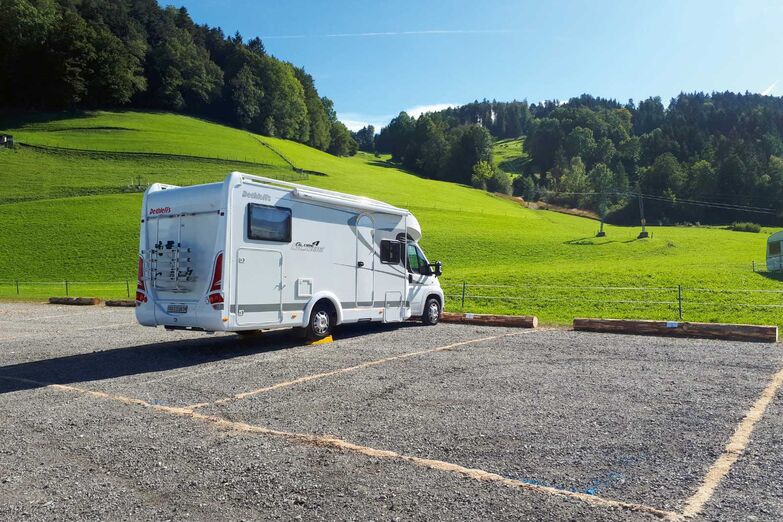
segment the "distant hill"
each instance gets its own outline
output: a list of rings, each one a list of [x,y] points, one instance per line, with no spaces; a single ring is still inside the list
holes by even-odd
[[[619,224],[636,221],[637,193],[647,197],[647,216],[650,221],[663,223],[692,222],[720,224],[735,221],[756,221],[773,225],[783,223],[783,98],[747,93],[696,93],[682,93],[666,105],[657,96],[635,103],[584,95],[562,102],[555,100],[541,103],[481,101],[411,118],[403,112],[382,129],[375,145],[401,163],[425,176],[481,186],[512,188],[515,194],[532,194],[558,204],[590,209]],[[488,162],[494,155],[496,171],[523,173],[514,185],[486,182],[493,174],[483,164],[479,176],[475,178],[473,169],[478,162]],[[510,155],[527,159],[512,166],[506,158]]]
[[[676,286],[722,289],[779,289],[779,281],[751,271],[751,261],[763,260],[766,235],[707,228],[650,227],[653,239],[635,241],[639,228],[608,227],[606,238],[594,238],[598,224],[593,220],[525,208],[518,203],[458,184],[426,179],[390,164],[387,157],[362,153],[343,159],[292,141],[260,136],[195,118],[163,113],[125,112],[90,112],[71,115],[34,114],[23,120],[0,120],[0,132],[14,134],[20,144],[15,150],[0,149],[0,297],[16,298],[16,280],[21,281],[21,299],[63,293],[66,279],[73,294],[125,297],[127,277],[132,290],[138,244],[140,192],[148,182],[187,184],[220,181],[233,169],[283,179],[300,179],[307,184],[368,196],[411,209],[424,227],[423,246],[430,259],[444,261],[444,281],[450,309],[460,309],[463,282],[467,281],[467,310],[538,314],[546,322],[566,323],[575,315],[675,318]],[[686,319],[782,323],[774,308],[752,309],[731,304],[766,298],[767,294],[693,293],[686,289],[687,299],[704,303],[686,308]],[[631,291],[628,287],[669,287],[659,291]],[[47,286],[25,286],[25,281],[49,281]],[[615,286],[617,290],[598,290],[598,286]]]
[[[88,2],[13,1],[0,3],[0,110],[46,110],[112,108],[160,109],[205,117],[262,134],[294,140],[337,155],[354,154],[357,146],[346,127],[338,121],[331,100],[319,96],[312,77],[302,69],[267,54],[262,42],[258,37],[245,41],[239,33],[227,37],[220,28],[200,25],[193,21],[185,8],[162,7],[154,0],[92,0]]]

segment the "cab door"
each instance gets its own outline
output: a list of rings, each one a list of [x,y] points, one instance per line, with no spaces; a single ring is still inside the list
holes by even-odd
[[[424,300],[428,294],[428,288],[432,283],[433,276],[430,272],[429,265],[420,248],[414,243],[408,243],[406,251],[406,265],[408,273],[408,300],[410,304],[411,311],[413,315],[421,315],[424,305]]]

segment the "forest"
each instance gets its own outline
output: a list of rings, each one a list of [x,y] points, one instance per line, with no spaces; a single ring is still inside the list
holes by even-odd
[[[529,200],[543,199],[560,205],[592,209],[612,222],[638,221],[638,194],[643,195],[650,220],[663,223],[724,223],[742,219],[776,224],[783,215],[783,101],[782,97],[728,93],[683,93],[664,104],[660,97],[622,104],[614,100],[585,95],[562,102],[556,100],[539,103],[482,101],[413,118],[403,113],[382,129],[373,144],[377,150],[391,154],[394,160],[427,177],[465,183],[497,192],[513,193]],[[523,168],[512,177],[492,164],[491,151],[493,140],[525,135],[521,156],[528,157]]]
[[[138,108],[179,112],[214,120],[267,135],[293,140],[338,155],[355,154],[357,146],[349,131],[337,118],[331,100],[319,96],[312,77],[302,69],[267,54],[261,39],[255,38],[245,41],[241,35],[226,36],[221,29],[195,23],[184,8],[162,7],[154,0],[0,0],[0,109],[44,111],[75,110],[102,108]]]

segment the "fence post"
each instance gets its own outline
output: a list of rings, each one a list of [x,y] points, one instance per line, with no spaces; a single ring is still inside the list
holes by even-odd
[[[678,295],[679,315],[679,320],[683,320],[682,296],[682,286],[678,284]]]
[[[755,273],[756,272],[755,267],[755,261],[752,261],[752,271]]]
[[[69,285],[67,280],[65,280],[65,289],[66,297],[69,296]]]
[[[128,299],[130,296],[130,291],[129,280],[130,279],[126,278],[126,292]]]
[[[467,284],[466,281],[463,281],[462,291],[461,308],[463,311],[464,309],[464,304],[465,300],[466,288]]]
[[[20,292],[19,287],[19,281],[17,280],[15,281],[16,285],[16,292],[18,296]]]

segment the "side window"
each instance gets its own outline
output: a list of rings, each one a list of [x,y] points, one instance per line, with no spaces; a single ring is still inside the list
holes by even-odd
[[[401,261],[402,245],[399,241],[385,240],[381,240],[380,252],[381,262],[387,264],[400,264]]]
[[[781,242],[777,241],[772,242],[768,243],[768,255],[773,256],[775,256],[780,255],[781,251]]]
[[[248,222],[247,231],[249,240],[260,240],[282,242],[291,242],[291,230],[292,214],[291,209],[255,204],[252,203],[248,205]]]
[[[407,259],[408,271],[416,273],[420,273],[421,268],[418,253],[416,247],[412,244],[408,244],[407,249]]]

